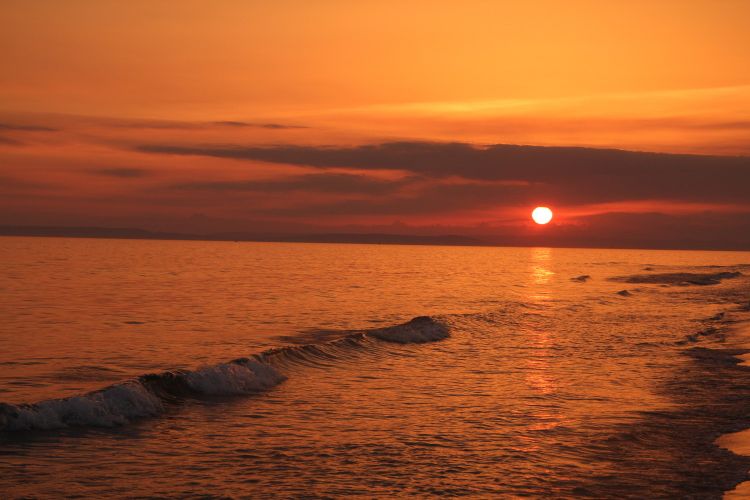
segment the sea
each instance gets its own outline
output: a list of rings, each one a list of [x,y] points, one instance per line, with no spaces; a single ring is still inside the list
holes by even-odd
[[[131,240],[0,237],[0,498],[323,498],[464,497],[483,498],[719,498],[749,477],[750,459],[716,445],[717,437],[750,427],[750,369],[741,362],[750,347],[737,332],[750,317],[750,253],[735,252]]]

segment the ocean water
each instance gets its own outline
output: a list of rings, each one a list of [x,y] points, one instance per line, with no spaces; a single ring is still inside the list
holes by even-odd
[[[717,436],[750,427],[750,372],[735,356],[748,352],[734,336],[735,327],[750,316],[750,253],[568,249],[204,242],[33,238],[0,238],[0,492],[2,497],[182,497],[199,496],[306,498],[412,496],[658,498],[718,498],[748,476],[750,461],[712,444]]]

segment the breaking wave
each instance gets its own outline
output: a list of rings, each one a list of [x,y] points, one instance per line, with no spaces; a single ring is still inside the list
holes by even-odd
[[[72,427],[113,427],[127,424],[134,419],[158,416],[170,405],[190,397],[247,395],[264,392],[278,385],[288,378],[280,371],[284,367],[300,362],[307,364],[317,361],[333,361],[340,357],[343,350],[367,347],[371,338],[381,341],[402,344],[433,342],[450,337],[448,326],[431,317],[421,316],[403,324],[382,328],[342,333],[340,338],[323,343],[276,348],[245,358],[192,370],[184,370],[142,375],[136,378],[85,394],[66,398],[46,400],[37,403],[16,405],[0,403],[0,432],[58,429]]]
[[[645,274],[626,276],[622,276],[610,278],[610,281],[614,281],[637,284],[658,284],[684,286],[693,285],[698,285],[703,286],[720,284],[722,280],[735,278],[743,275],[741,272],[728,272],[706,273],[688,273],[684,272],[678,273],[667,273]]]

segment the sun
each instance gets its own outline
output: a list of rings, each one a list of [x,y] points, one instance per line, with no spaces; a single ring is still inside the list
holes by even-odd
[[[533,220],[538,224],[543,225],[549,223],[553,217],[553,213],[551,209],[547,207],[539,206],[541,207],[537,207],[533,210],[531,215]]]

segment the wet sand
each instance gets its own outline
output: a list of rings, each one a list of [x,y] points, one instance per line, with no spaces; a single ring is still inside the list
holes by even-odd
[[[750,456],[750,428],[739,432],[723,435],[716,440],[716,444],[721,447],[729,450],[738,455]],[[750,480],[739,484],[735,489],[724,493],[724,499],[731,499],[750,498]]]
[[[716,444],[721,447],[729,450],[738,455],[750,456],[750,429],[723,435],[716,440]],[[750,323],[745,323],[737,328],[733,333],[733,336],[737,341],[738,346],[750,348]],[[739,499],[750,498],[750,480],[739,484],[735,489],[724,493],[724,499]],[[740,364],[744,366],[750,366],[750,353],[735,356],[744,361]]]

